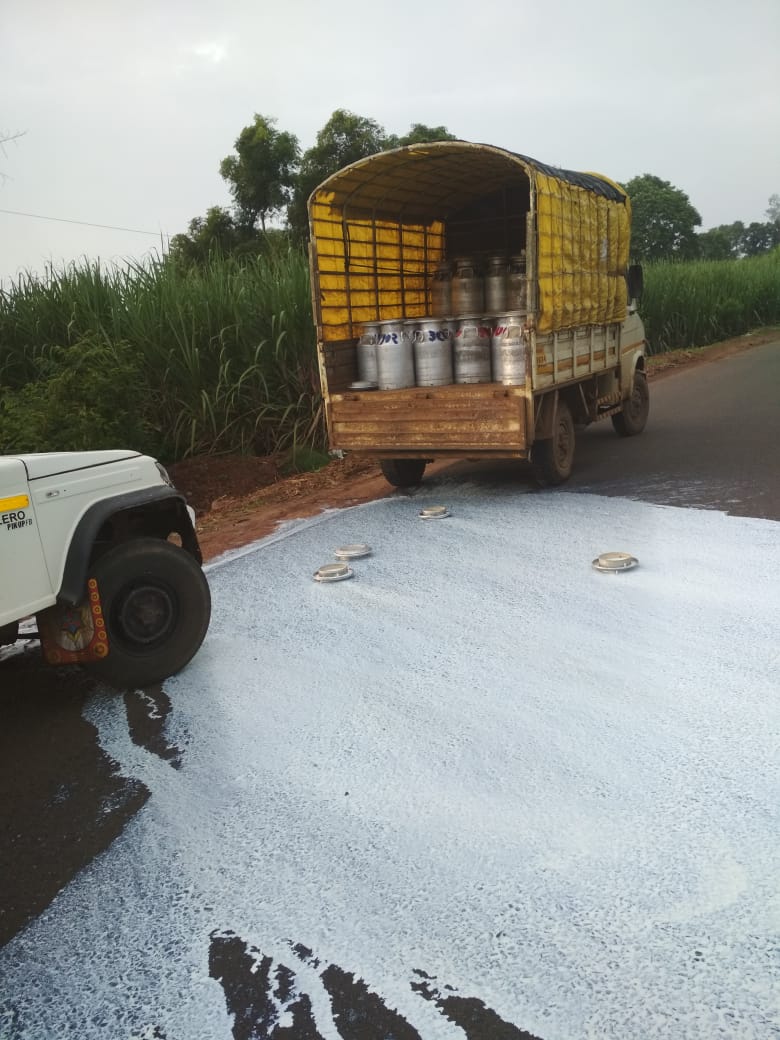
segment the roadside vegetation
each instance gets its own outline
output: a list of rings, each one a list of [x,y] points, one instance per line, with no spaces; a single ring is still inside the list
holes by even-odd
[[[382,149],[455,138],[446,127],[414,123],[403,136],[389,133],[373,119],[337,109],[320,131],[313,146],[302,152],[296,137],[259,113],[237,136],[234,152],[218,164],[233,201],[229,209],[215,205],[189,223],[188,232],[173,236],[167,256],[119,269],[87,261],[38,276],[23,275],[0,292],[0,450],[7,452],[87,449],[122,445],[147,451],[168,462],[204,454],[237,453],[273,457],[283,470],[313,469],[327,458],[305,247],[308,230],[305,202],[313,188],[336,170]],[[766,223],[733,223],[698,234],[701,219],[685,193],[655,175],[641,174],[624,185],[632,201],[633,258],[645,264],[645,290],[641,305],[652,353],[702,346],[761,326],[780,323],[780,195],[770,197]]]
[[[127,445],[172,462],[194,455],[234,452],[277,457],[287,469],[307,469],[324,462],[325,443],[306,257],[300,249],[277,247],[266,255],[243,257],[213,255],[203,264],[190,264],[162,259],[120,270],[87,263],[37,277],[24,276],[0,294],[0,449],[5,452],[71,450]],[[763,326],[780,323],[780,250],[768,255],[729,261],[657,262],[645,266],[645,289],[641,306],[652,353],[701,346]]]
[[[656,262],[644,266],[644,291],[640,307],[651,352],[656,353],[703,346],[765,326],[780,323],[780,248],[776,248],[772,253],[735,260],[672,262]]]
[[[234,452],[295,458],[322,447],[323,439],[307,263],[301,250],[289,250],[278,255],[240,260],[215,256],[205,265],[189,266],[161,260],[123,270],[103,270],[95,263],[48,272],[44,279],[22,278],[0,295],[0,446],[3,451],[84,449],[128,444],[172,461],[196,454]]]

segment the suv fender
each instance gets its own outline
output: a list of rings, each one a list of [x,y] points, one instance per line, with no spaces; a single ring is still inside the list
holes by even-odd
[[[173,488],[158,486],[115,496],[96,502],[85,511],[72,535],[65,562],[62,580],[57,596],[58,602],[71,606],[78,604],[83,598],[90,565],[98,558],[117,544],[132,537],[158,537],[165,540],[174,532],[180,537],[182,547],[198,564],[202,564],[202,555],[184,497]]]

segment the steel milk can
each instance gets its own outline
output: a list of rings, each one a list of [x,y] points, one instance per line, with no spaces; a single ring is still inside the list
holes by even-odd
[[[376,345],[379,322],[364,323],[362,332],[357,345],[357,359],[358,379],[365,382],[378,383],[377,372]]]
[[[456,269],[452,281],[452,312],[458,315],[472,315],[481,313],[484,308],[484,288],[483,279],[473,258],[463,257],[456,260]]]
[[[488,259],[485,276],[485,311],[490,314],[502,314],[507,308],[507,298],[509,263],[507,256],[495,256]]]
[[[526,380],[526,342],[523,332],[525,314],[518,312],[509,312],[496,318],[492,329],[491,346],[493,380],[504,385],[524,385]]]
[[[519,310],[525,312],[527,308],[527,293],[526,260],[525,251],[519,255],[510,258],[507,286],[507,297],[506,306],[509,311]]]
[[[425,318],[418,322],[413,337],[414,360],[417,386],[439,386],[453,384],[452,333],[446,322],[438,318]]]
[[[413,350],[411,337],[406,321],[395,319],[379,322],[376,347],[377,375],[378,390],[387,390],[407,388],[415,386]]]
[[[444,317],[452,312],[452,278],[451,265],[447,262],[442,262],[436,267],[431,284],[431,314],[437,317]]]
[[[453,356],[455,383],[459,384],[482,383],[491,383],[491,328],[480,315],[467,315],[460,320],[453,347]]]

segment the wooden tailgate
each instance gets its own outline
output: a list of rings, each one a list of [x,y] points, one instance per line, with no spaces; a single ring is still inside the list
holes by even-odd
[[[499,457],[522,457],[527,453],[525,388],[504,386],[500,384],[478,384],[474,385],[451,385],[434,388],[413,388],[395,391],[341,392],[330,396],[328,411],[331,448],[375,454],[385,453],[402,457],[404,453],[447,455],[489,454]]]

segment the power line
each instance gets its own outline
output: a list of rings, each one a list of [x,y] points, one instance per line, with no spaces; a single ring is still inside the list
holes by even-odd
[[[154,232],[145,230],[96,223],[70,219],[10,210],[0,208],[0,213],[15,215],[31,218],[86,226],[103,229],[112,230],[149,235],[156,237],[160,237],[163,232],[159,231]]]

